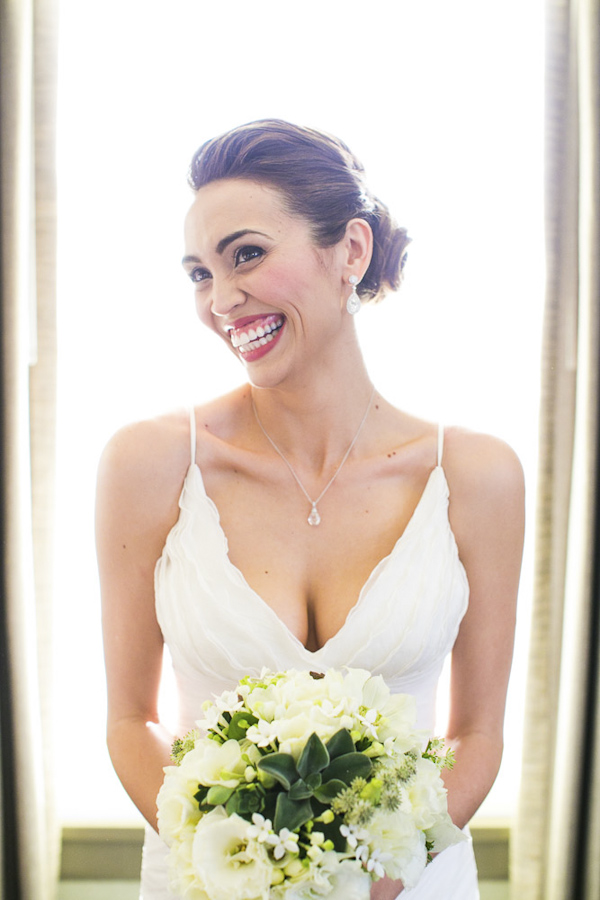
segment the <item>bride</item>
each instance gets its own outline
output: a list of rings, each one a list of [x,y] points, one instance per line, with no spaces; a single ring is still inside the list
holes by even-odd
[[[164,846],[156,833],[156,801],[173,738],[158,719],[157,705],[164,641],[169,646],[178,687],[180,734],[192,727],[204,699],[231,687],[243,676],[271,670],[358,666],[383,675],[392,690],[416,695],[420,727],[432,731],[437,681],[446,655],[451,651],[451,699],[447,738],[457,754],[454,770],[445,773],[450,815],[463,829],[491,788],[501,760],[504,707],[511,659],[523,531],[522,470],[512,451],[497,439],[420,420],[391,406],[372,385],[357,340],[354,315],[362,305],[399,286],[408,238],[366,186],[362,167],[340,140],[274,119],[239,127],[201,147],[192,161],[189,178],[195,194],[186,222],[184,267],[193,285],[197,315],[244,367],[247,381],[240,388],[203,406],[126,427],[108,443],[99,471],[97,529],[109,702],[108,743],[113,763],[123,785],[148,822],[142,877],[143,900],[169,899]],[[479,896],[471,842],[463,842],[438,854],[411,892],[386,878],[372,885],[371,900],[397,898],[471,900]]]

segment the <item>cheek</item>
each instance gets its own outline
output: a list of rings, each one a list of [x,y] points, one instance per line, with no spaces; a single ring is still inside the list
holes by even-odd
[[[258,300],[262,300],[285,311],[287,307],[301,309],[316,296],[320,289],[318,281],[319,277],[311,260],[305,265],[296,261],[288,263],[282,261],[269,267],[268,271],[257,271],[253,277],[252,282],[247,284],[248,292]]]

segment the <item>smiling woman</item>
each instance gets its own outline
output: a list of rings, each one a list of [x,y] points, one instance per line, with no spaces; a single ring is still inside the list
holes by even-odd
[[[434,738],[437,685],[445,659],[451,653],[451,703],[445,733],[456,760],[445,776],[450,817],[463,830],[489,791],[499,769],[523,538],[524,497],[521,467],[514,453],[497,438],[435,424],[397,409],[371,382],[357,337],[354,298],[364,278],[370,298],[399,283],[407,232],[392,225],[386,208],[369,193],[356,160],[338,140],[276,120],[262,120],[226,133],[201,149],[191,166],[195,197],[185,223],[186,263],[194,285],[198,315],[243,365],[248,383],[205,404],[120,429],[103,454],[98,478],[97,535],[108,690],[108,744],[113,764],[129,795],[148,822],[142,878],[144,900],[169,900],[168,849],[157,836],[157,796],[173,739],[160,716],[158,701],[164,642],[172,657],[179,707],[175,736],[192,730],[206,700],[265,670],[320,672],[352,666],[383,677],[393,694],[409,694],[416,708],[416,728]],[[442,889],[451,900],[474,900],[479,896],[472,843],[467,839],[443,850],[406,895],[424,900]],[[325,239],[309,195],[335,198],[345,169],[345,224]],[[301,146],[305,163],[294,168],[293,189],[272,185],[271,174],[288,142]],[[370,888],[371,900],[394,900],[404,889],[393,870]],[[245,162],[245,175],[211,165],[212,150]],[[249,340],[249,326],[263,329],[274,318],[281,323],[272,341]],[[214,900],[223,896],[205,886],[198,870],[199,886]],[[291,864],[303,861],[302,840]]]
[[[435,16],[389,3],[368,15],[359,3],[304,4],[293,20],[297,43],[279,40],[289,29],[287,4],[271,3],[259,29],[232,27],[229,7],[199,5],[177,2],[166,17],[153,14],[151,4],[107,2],[101,12],[63,0],[60,159],[60,329],[59,508],[57,522],[57,602],[59,732],[85,734],[86,754],[59,754],[60,817],[71,822],[129,820],[139,816],[112,775],[103,747],[104,696],[91,530],[94,470],[101,446],[121,424],[183,403],[195,405],[203,483],[193,469],[187,487],[216,501],[229,544],[232,581],[245,575],[244,602],[252,604],[245,634],[266,628],[313,653],[333,641],[370,572],[417,523],[440,486],[422,463],[425,446],[433,469],[437,459],[437,428],[403,428],[382,458],[385,467],[365,498],[361,492],[370,467],[359,442],[384,441],[374,424],[391,412],[376,395],[358,442],[319,508],[323,520],[317,529],[305,526],[310,505],[258,426],[247,389],[232,392],[243,378],[240,363],[251,376],[259,419],[315,498],[342,461],[369,403],[370,385],[357,382],[366,369],[391,407],[415,410],[431,421],[461,422],[508,439],[531,473],[535,470],[538,323],[541,304],[541,29],[539,4],[506,6],[496,14],[475,3],[439,4]],[[305,228],[311,216],[289,206],[289,197],[268,184],[237,186],[236,213],[249,201],[248,188],[272,204],[224,223],[200,218],[209,210],[232,217],[232,197],[217,202],[217,183],[200,185],[193,199],[185,189],[185,171],[192,148],[209,134],[264,115],[280,115],[340,132],[355,147],[413,237],[402,293],[356,317],[366,365],[356,356],[357,341],[346,308],[363,225],[343,249]],[[170,505],[163,522],[165,533],[178,516],[177,498],[189,464],[189,417],[171,417],[171,445],[180,449],[174,478],[155,455],[165,449],[160,425],[148,426],[142,441],[149,455],[123,479],[123,497],[137,477],[168,486]],[[510,813],[517,786],[521,700],[517,690],[510,700],[507,751],[491,813]],[[359,22],[362,48],[377,47],[377,69],[332,98],[322,84],[338,84]],[[175,273],[181,254],[180,222],[192,199],[184,264],[194,283],[196,305],[218,340],[194,327],[183,281]],[[330,424],[325,392],[313,390],[315,371],[325,383],[339,377],[338,358],[356,397],[341,404]],[[266,402],[272,390],[286,401],[293,378],[311,396],[299,437],[292,427],[294,408]],[[222,40],[198,40],[198,34],[227,35],[228,59],[244,60],[245,89],[240,91],[240,66],[225,67]],[[387,511],[392,490],[402,502],[377,525],[373,510]],[[321,62],[314,74],[304,63],[307,45]],[[198,76],[198,62],[218,80],[218,91]],[[363,277],[357,289],[364,300],[377,289]],[[444,443],[444,464],[452,464],[451,430]],[[171,64],[155,66],[157,47],[163,60],[176,47]],[[225,405],[209,404],[209,397],[229,392]],[[381,84],[405,86],[382,97]],[[285,250],[276,278],[267,274]],[[158,648],[160,635],[150,626],[147,633]],[[251,446],[240,441],[245,429],[252,434]],[[228,465],[238,469],[235,480],[227,480]],[[357,562],[351,577],[346,570],[348,558]],[[92,768],[97,789],[87,790]],[[321,545],[334,551],[333,567]],[[340,495],[347,506],[335,512]]]

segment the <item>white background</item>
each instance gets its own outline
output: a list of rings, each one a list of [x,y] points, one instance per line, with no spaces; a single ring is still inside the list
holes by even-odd
[[[542,0],[507,0],[503,3],[351,0],[229,2],[106,0],[101,5],[62,0],[59,117],[59,478],[56,551],[57,581],[56,606],[57,797],[63,822],[134,821],[138,816],[113,775],[104,746],[105,697],[100,634],[100,611],[93,543],[94,476],[101,447],[122,423],[227,391],[244,377],[237,363],[195,320],[191,287],[180,270],[182,218],[192,198],[184,180],[193,150],[208,137],[248,120],[278,116],[339,134],[365,163],[370,184],[414,237],[401,293],[359,316],[365,354],[374,382],[387,398],[408,411],[500,435],[519,452],[528,477],[530,522],[535,485],[540,331],[543,296],[542,169]],[[502,773],[482,813],[497,816],[512,813],[518,785],[523,691],[531,586],[531,528],[520,601],[519,638],[507,720],[507,746]]]

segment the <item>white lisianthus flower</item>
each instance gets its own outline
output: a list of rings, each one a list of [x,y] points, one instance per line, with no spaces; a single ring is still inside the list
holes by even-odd
[[[347,860],[338,864],[330,876],[330,882],[333,890],[327,895],[328,900],[368,900],[370,895],[371,879],[369,875],[353,861]]]
[[[453,824],[448,814],[447,805],[447,791],[440,777],[438,768],[431,760],[419,758],[416,763],[416,778],[406,786],[406,797],[411,805],[413,818],[417,827],[427,832],[427,838],[434,843],[433,852],[439,852],[451,845],[468,839],[458,827]]]
[[[194,834],[194,829],[189,829],[185,835],[181,835],[180,839],[174,843],[170,850],[168,859],[170,879],[170,888],[173,893],[185,896],[187,900],[211,900],[198,876],[193,864],[192,853]]]
[[[406,889],[412,888],[417,882],[427,863],[427,853],[425,845],[425,836],[418,829],[410,815],[400,810],[388,813],[377,813],[369,823],[368,830],[370,837],[369,844],[370,854],[377,850],[386,859],[385,866],[386,874],[393,879],[401,879]]]
[[[199,808],[194,796],[198,788],[198,780],[194,777],[190,777],[177,766],[165,767],[165,777],[157,798],[159,834],[169,846],[176,840],[181,840],[186,829],[194,829],[201,816]]]
[[[272,870],[265,848],[249,835],[250,823],[235,814],[228,816],[222,807],[217,807],[202,818],[196,828],[192,849],[192,864],[200,884],[204,885],[206,892],[212,900],[230,900],[234,897],[238,900],[268,900]]]
[[[415,822],[418,828],[425,830],[431,827],[442,818],[447,816],[447,791],[440,777],[438,768],[431,760],[420,758],[416,760],[416,768],[415,777],[405,786],[405,795],[410,804]]]

